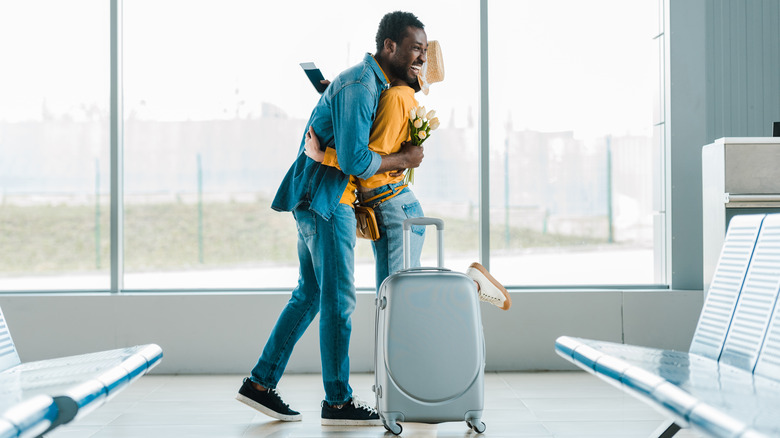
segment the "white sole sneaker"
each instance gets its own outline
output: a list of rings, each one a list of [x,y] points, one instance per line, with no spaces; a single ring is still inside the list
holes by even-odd
[[[511,299],[507,290],[480,264],[476,262],[470,265],[466,272],[468,276],[479,284],[478,292],[480,300],[491,303],[504,310],[508,310],[511,306]]]
[[[333,419],[329,419],[321,418],[321,426],[382,426],[383,424],[382,419],[374,420],[349,420]]]
[[[236,396],[236,400],[264,414],[282,421],[294,422],[295,421],[302,421],[302,414],[294,415],[289,415],[281,414],[268,408],[265,406],[239,393]]]
[[[383,424],[376,410],[354,396],[340,408],[336,408],[330,407],[324,400],[321,404],[322,409],[321,416],[321,425],[326,426],[381,426]]]

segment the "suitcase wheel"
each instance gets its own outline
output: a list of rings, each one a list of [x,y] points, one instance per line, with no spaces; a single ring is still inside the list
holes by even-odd
[[[392,422],[384,422],[383,424],[386,430],[397,436],[401,434],[403,429],[401,424],[396,423],[395,421],[390,421]]]
[[[478,420],[475,422],[467,421],[467,426],[475,432],[480,434],[482,433],[486,430],[486,426],[484,422]]]

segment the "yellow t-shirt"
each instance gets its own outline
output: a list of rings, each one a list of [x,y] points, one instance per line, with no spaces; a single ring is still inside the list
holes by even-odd
[[[368,146],[370,150],[382,155],[398,152],[402,142],[410,140],[408,121],[410,111],[418,105],[414,97],[415,91],[411,87],[404,85],[399,85],[382,92],[378,104],[376,116],[371,129]],[[367,188],[373,188],[403,180],[403,176],[391,177],[389,171],[374,175],[369,178],[359,180],[360,185]],[[355,200],[356,177],[351,176],[349,183],[341,199],[341,203],[353,204]],[[322,164],[339,168],[335,148],[327,148]]]

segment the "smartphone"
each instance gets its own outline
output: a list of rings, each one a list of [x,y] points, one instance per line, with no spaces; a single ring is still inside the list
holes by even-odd
[[[300,64],[310,81],[316,90],[321,94],[324,92],[327,87],[327,85],[320,82],[320,81],[325,79],[320,71],[313,62],[304,62]]]

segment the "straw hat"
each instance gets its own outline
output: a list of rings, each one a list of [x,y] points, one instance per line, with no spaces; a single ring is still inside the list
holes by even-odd
[[[423,65],[422,70],[418,78],[421,91],[427,95],[429,91],[430,84],[443,81],[444,77],[444,67],[442,53],[439,43],[435,40],[428,42],[427,56],[427,60]]]

